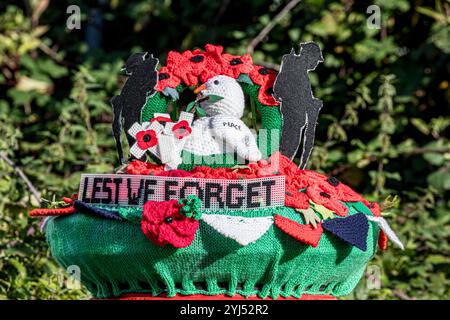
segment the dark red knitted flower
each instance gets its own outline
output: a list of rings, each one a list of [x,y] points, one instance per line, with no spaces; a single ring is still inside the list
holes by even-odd
[[[342,201],[347,202],[356,202],[365,201],[363,197],[353,190],[348,186],[344,184],[334,177],[328,177],[319,173],[313,171],[307,170],[302,171],[308,178],[311,181],[316,185],[320,186],[321,190],[326,192],[337,197]]]
[[[192,133],[192,129],[189,124],[186,120],[182,120],[173,126],[172,130],[174,134],[177,139],[181,139],[188,136]]]
[[[261,86],[258,93],[258,100],[263,104],[269,106],[277,106],[278,102],[274,99],[272,95],[273,93],[273,83],[267,82],[262,85]]]
[[[137,132],[136,137],[136,138],[139,148],[145,150],[152,147],[156,145],[158,140],[156,134],[157,133],[153,130],[145,130]]]
[[[177,248],[183,248],[188,246],[191,244],[195,237],[196,232],[199,226],[199,221],[193,218],[188,218],[184,215],[180,214],[180,209],[182,205],[178,204],[178,200],[172,200],[161,202],[153,201],[148,201],[144,204],[141,225],[141,230],[147,237],[150,240],[156,244],[162,246],[169,244]]]
[[[205,66],[200,75],[200,81],[204,83],[208,81],[212,77],[222,74],[223,68],[223,61],[222,57],[223,47],[209,44],[205,45],[205,58],[206,56]]]
[[[277,73],[275,70],[267,68],[262,66],[254,65],[249,74],[250,79],[252,80],[254,84],[261,86],[266,83],[269,83],[273,85],[277,75]]]
[[[241,73],[246,74],[250,73],[253,68],[253,61],[250,55],[246,54],[242,56],[237,56],[229,54],[222,54],[222,65],[223,67],[222,74],[234,78],[238,78]]]
[[[348,212],[348,208],[340,201],[336,194],[330,194],[323,190],[319,184],[311,183],[311,181],[306,190],[307,195],[314,203],[322,205],[331,210],[340,216],[347,216]]]
[[[193,86],[198,84],[198,76],[201,72],[204,66],[204,54],[200,52],[194,53],[189,50],[181,53],[174,51],[169,51],[167,59],[167,67],[171,70],[174,75],[182,80],[185,84],[189,86]],[[198,56],[198,59],[194,58],[194,56]],[[192,58],[195,61],[191,61]]]
[[[298,209],[305,209],[309,208],[310,205],[308,196],[303,192],[299,192],[297,189],[293,188],[287,188],[285,194],[286,192],[285,199],[285,206],[286,206]]]
[[[138,160],[134,160],[127,165],[126,169],[126,173],[128,174],[149,175],[155,175],[164,171],[164,166],[154,164],[149,162],[145,162]]]
[[[175,169],[173,170],[163,171],[163,172],[156,174],[156,176],[160,176],[175,177],[188,177],[193,175],[188,171],[183,170],[179,169]]]
[[[163,91],[166,87],[175,88],[181,83],[181,79],[173,74],[169,69],[168,67],[164,66],[159,70],[158,75],[158,82],[155,88],[155,90],[159,91]]]

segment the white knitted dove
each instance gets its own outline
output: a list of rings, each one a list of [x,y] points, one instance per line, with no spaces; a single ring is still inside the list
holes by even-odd
[[[255,137],[247,126],[240,119],[243,115],[245,104],[244,94],[241,87],[237,81],[230,77],[219,75],[208,80],[201,88],[201,96],[217,95],[224,98],[215,102],[203,101],[200,105],[204,109],[206,116],[195,121],[192,127],[193,131],[191,136],[184,146],[184,150],[196,155],[204,156],[225,153],[236,152],[239,156],[252,162],[257,161],[261,159],[261,153],[258,148]]]

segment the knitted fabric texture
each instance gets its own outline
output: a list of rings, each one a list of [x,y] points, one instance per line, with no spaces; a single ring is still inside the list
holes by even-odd
[[[164,201],[166,202],[147,201],[143,208],[143,216],[141,224],[142,232],[153,242],[158,245],[163,246],[170,244],[177,248],[183,248],[189,246],[194,239],[199,223],[196,219],[187,217],[179,213],[181,206],[177,200]]]
[[[367,248],[365,252],[353,247],[330,234],[324,233],[316,248],[300,242],[274,225],[257,241],[246,246],[239,245],[235,240],[224,237],[202,220],[194,239],[188,247],[177,249],[172,246],[162,247],[150,241],[141,231],[141,227],[137,222],[117,221],[106,219],[101,220],[91,215],[76,214],[48,220],[46,234],[53,256],[65,268],[74,264],[80,267],[82,274],[82,282],[94,296],[100,298],[116,296],[127,293],[149,293],[153,295],[164,293],[170,296],[181,294],[201,294],[214,295],[219,294],[267,297],[300,297],[304,294],[315,294],[341,296],[349,294],[357,284],[363,275],[367,263],[372,257],[376,249],[379,230],[375,223],[369,225],[367,241]],[[277,214],[300,224],[305,223],[301,215],[292,208],[282,207],[263,210],[206,212],[202,215],[219,214],[252,217],[272,217]],[[350,216],[360,212],[371,216],[370,210],[363,203],[344,203],[348,208]],[[118,208],[119,213],[128,217],[142,216],[142,209],[134,208]],[[98,232],[100,222],[102,232]]]
[[[316,248],[322,235],[323,231],[321,224],[319,224],[315,227],[309,224],[305,225],[304,224],[300,224],[294,221],[284,217],[280,215],[275,215],[275,223],[278,227],[291,236],[298,240],[302,242],[310,245]]]
[[[272,225],[273,221],[273,217],[256,217],[230,216],[219,214],[211,214],[207,215],[203,215],[202,220],[217,231],[224,236],[232,239],[241,245],[245,246],[256,241],[263,236]]]
[[[367,242],[366,242],[369,225],[366,217],[363,213],[359,213],[352,216],[349,216],[344,218],[327,220],[322,223],[323,228],[328,231],[332,233],[339,238],[364,251],[368,250],[367,249]]]

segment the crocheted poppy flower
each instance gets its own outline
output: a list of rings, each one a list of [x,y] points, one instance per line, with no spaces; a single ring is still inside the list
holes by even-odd
[[[241,73],[247,74],[251,72],[253,68],[253,61],[250,55],[246,54],[242,56],[237,56],[229,54],[222,54],[222,65],[223,67],[222,74],[235,78],[238,78]]]
[[[305,209],[309,208],[310,205],[308,196],[304,193],[299,191],[294,188],[287,188],[285,192],[285,206],[286,206],[298,209]]]
[[[149,162],[145,162],[138,160],[134,160],[127,165],[126,170],[125,170],[127,174],[148,175],[155,175],[159,173],[164,172],[164,166],[153,164]]]
[[[306,190],[307,196],[315,203],[322,205],[327,208],[331,210],[340,216],[347,216],[348,212],[348,208],[344,205],[336,195],[328,193],[322,189],[321,189],[320,185],[314,183],[310,183]]]
[[[159,70],[158,75],[158,82],[156,86],[155,85],[155,90],[159,91],[163,91],[166,87],[175,88],[181,83],[181,79],[173,74],[169,69],[168,67],[164,66]]]
[[[263,104],[269,106],[274,106],[278,105],[278,102],[274,99],[272,95],[273,93],[273,83],[267,82],[262,85],[261,86],[258,93],[258,100]]]
[[[277,75],[277,73],[275,70],[267,68],[263,66],[254,65],[249,74],[249,76],[253,83],[258,85],[261,86],[266,83],[270,83],[273,85]]]
[[[218,75],[223,74],[224,62],[222,56],[223,51],[223,47],[209,44],[205,45],[205,58],[206,56],[205,66],[200,75],[200,81],[205,83],[211,78]]]
[[[330,194],[334,195],[342,201],[347,202],[354,202],[365,201],[363,197],[353,190],[348,186],[344,184],[334,177],[328,177],[319,173],[313,171],[307,170],[303,170],[303,172],[311,181],[317,185],[319,185],[322,190]]]
[[[188,171],[183,170],[179,169],[173,169],[175,170],[170,170],[161,172],[157,174],[154,175],[158,176],[177,177],[188,177],[193,175]]]
[[[189,218],[181,214],[180,211],[181,205],[179,205],[177,200],[171,200],[169,201],[160,202],[154,201],[147,201],[144,205],[143,210],[143,214],[141,222],[141,230],[147,237],[150,240],[156,244],[162,246],[169,244],[177,248],[183,248],[189,246],[192,242],[199,226],[199,221],[193,218]]]
[[[153,130],[144,130],[136,133],[136,138],[138,146],[143,150],[146,150],[156,145],[158,140],[156,134],[157,133]]]
[[[172,122],[172,120],[170,118],[162,116],[157,116],[159,117],[155,117],[150,120],[150,122],[158,121],[160,124],[164,124],[168,122]]]
[[[182,80],[185,84],[189,86],[193,86],[198,84],[198,76],[201,72],[204,66],[204,62],[205,58],[203,53],[195,51],[196,53],[188,50],[182,53],[174,51],[169,51],[167,59],[167,67],[171,70],[174,75]],[[195,55],[198,58],[194,58]],[[194,61],[190,60],[193,59]]]
[[[177,139],[183,139],[183,138],[188,136],[192,133],[192,129],[189,124],[186,120],[182,120],[173,126],[172,130],[174,134]]]

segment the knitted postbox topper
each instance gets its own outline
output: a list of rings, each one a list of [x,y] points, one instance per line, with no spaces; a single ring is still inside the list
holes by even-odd
[[[114,115],[113,131],[122,168],[116,173],[82,174],[77,197],[65,199],[60,208],[37,209],[30,212],[31,216],[46,216],[44,228],[53,257],[65,268],[76,265],[80,268],[81,281],[96,298],[118,298],[132,294],[143,294],[148,297],[207,296],[303,298],[307,297],[326,298],[346,295],[354,289],[378,246],[385,250],[388,238],[402,248],[402,244],[381,214],[378,204],[369,202],[338,179],[305,169],[313,145],[316,123],[323,102],[313,97],[308,75],[323,59],[319,46],[314,43],[304,43],[298,54],[294,51],[283,57],[279,72],[254,64],[251,55],[238,56],[224,53],[222,46],[206,45],[204,50],[169,51],[166,65],[158,68],[158,60],[147,53],[131,55],[124,67],[129,77],[120,94],[112,99]],[[120,137],[122,129],[126,132],[129,150],[125,157]],[[190,91],[196,95],[194,100],[183,104],[183,98]],[[254,120],[257,113],[261,118],[261,122],[244,120],[248,110]],[[292,160],[299,154],[300,166]]]

